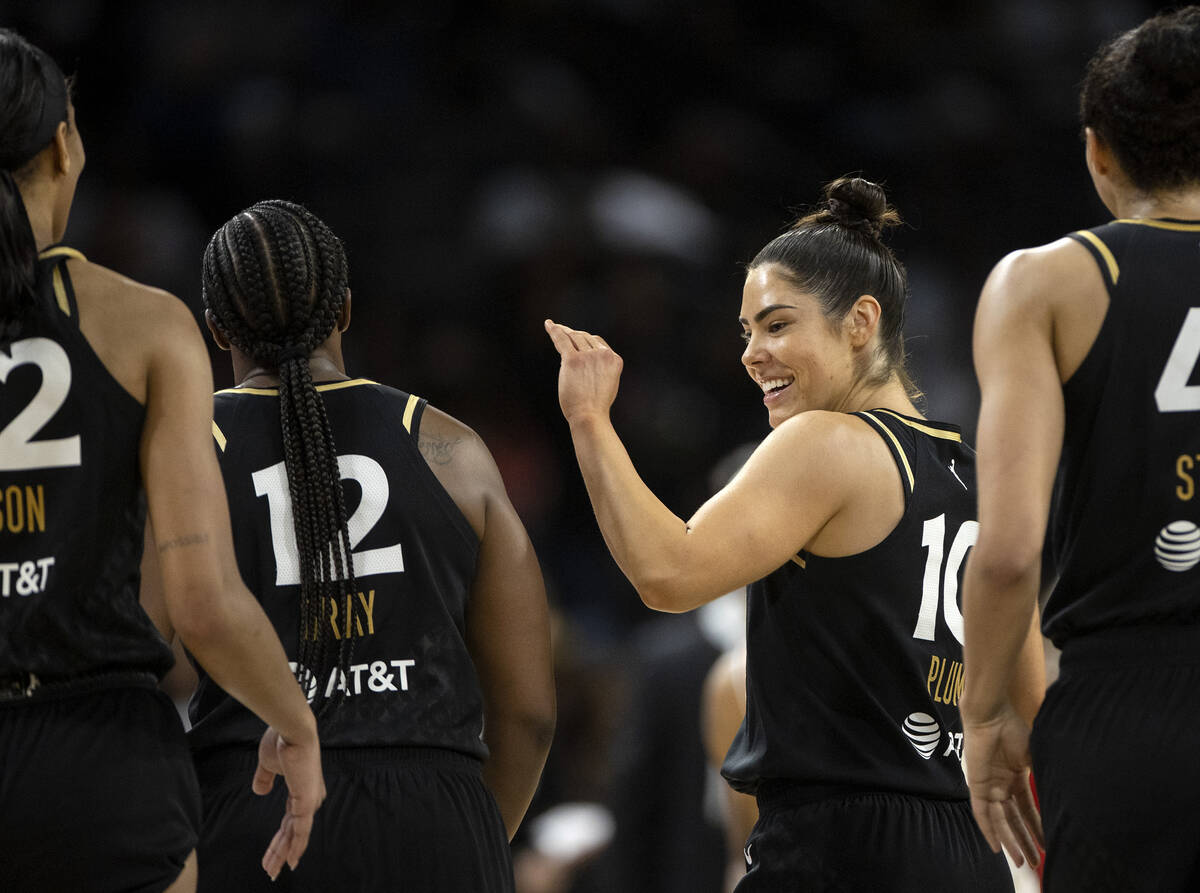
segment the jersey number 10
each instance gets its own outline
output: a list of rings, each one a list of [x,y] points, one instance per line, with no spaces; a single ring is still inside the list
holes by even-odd
[[[963,619],[958,603],[958,575],[968,551],[978,539],[979,523],[971,519],[963,523],[955,535],[948,554],[945,556],[946,518],[943,514],[924,522],[922,544],[928,551],[923,578],[921,602],[913,638],[935,641],[938,602],[940,598],[947,627],[959,643],[963,643]],[[946,559],[943,571],[943,555]]]

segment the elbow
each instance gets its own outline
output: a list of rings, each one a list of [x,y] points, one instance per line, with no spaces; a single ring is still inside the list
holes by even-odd
[[[221,586],[215,584],[190,586],[169,595],[167,601],[168,615],[177,635],[191,650],[202,649],[206,644],[218,642],[228,637],[230,627],[236,622],[228,592]]]
[[[688,611],[703,603],[694,598],[695,592],[683,587],[667,578],[655,581],[640,581],[634,585],[643,603],[650,609],[665,613],[680,613]]]
[[[988,586],[998,588],[1009,588],[1026,584],[1032,579],[1040,581],[1042,562],[1042,543],[1028,538],[1001,544],[990,543],[982,538],[974,548],[970,560],[970,570],[973,577]]]

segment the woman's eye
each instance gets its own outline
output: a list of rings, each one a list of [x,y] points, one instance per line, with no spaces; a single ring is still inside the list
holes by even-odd
[[[750,333],[747,331],[742,331],[739,337],[743,342],[748,344],[750,340]]]
[[[771,333],[776,333],[782,330],[786,326],[786,322],[772,322],[768,327],[768,331]]]

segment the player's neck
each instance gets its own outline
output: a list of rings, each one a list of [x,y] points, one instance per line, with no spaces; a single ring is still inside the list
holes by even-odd
[[[1164,191],[1148,195],[1143,193],[1128,196],[1117,205],[1118,218],[1138,218],[1192,220],[1200,220],[1200,185],[1180,190]]]

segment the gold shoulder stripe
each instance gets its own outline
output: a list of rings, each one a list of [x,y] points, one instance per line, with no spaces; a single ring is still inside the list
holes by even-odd
[[[907,426],[933,437],[962,443],[962,439],[960,434],[955,432],[939,429],[916,422],[890,410],[880,409],[879,412],[883,412],[899,421]]]
[[[1160,220],[1145,218],[1132,218],[1130,219],[1118,219],[1113,222],[1147,226],[1155,228],[1178,231],[1189,232],[1200,232],[1200,223],[1186,223],[1174,221]]]
[[[794,563],[801,567],[802,569],[806,569],[806,563],[805,559],[801,558],[799,554],[789,559]]]
[[[894,446],[901,460],[908,482],[908,488],[910,493],[915,490],[915,478],[908,459],[899,441],[890,429],[870,412],[862,412],[862,416],[870,420],[876,428],[888,438]]]
[[[1115,287],[1119,277],[1119,267],[1115,258],[1108,246],[1097,236],[1093,233],[1085,230],[1077,231],[1076,235],[1086,239],[1094,245],[1104,260],[1108,270],[1110,280]]]
[[[212,422],[212,432],[215,440],[220,450],[224,452],[226,448],[227,440],[225,436],[215,421]]]
[[[333,382],[317,385],[315,389],[319,392],[331,391],[366,384],[378,384],[374,381],[362,378],[358,378],[345,381]]]
[[[54,257],[67,257],[76,259],[86,261],[86,257],[78,250],[64,246],[58,246],[46,249],[39,253],[39,259],[46,259]]]
[[[409,395],[403,415],[402,423],[406,431],[411,434],[411,424],[415,409],[419,402],[419,398],[414,395]]]
[[[277,396],[278,392],[277,388],[240,388],[239,387],[218,390],[215,394],[248,394],[268,396]]]
[[[71,315],[69,302],[60,266],[53,269],[52,282],[57,304],[60,310],[67,316]]]

